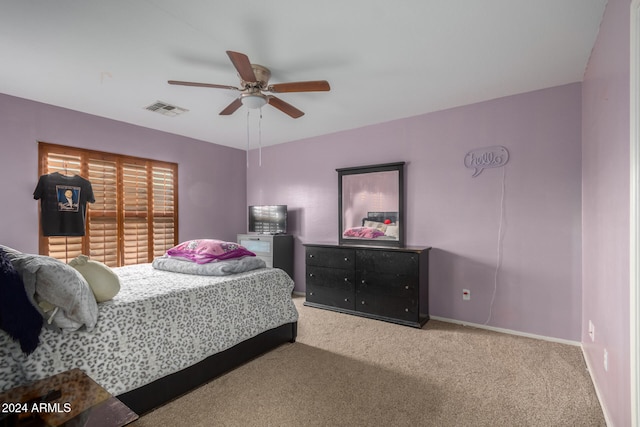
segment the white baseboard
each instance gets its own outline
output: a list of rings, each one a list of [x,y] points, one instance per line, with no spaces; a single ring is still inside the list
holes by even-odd
[[[593,373],[592,364],[591,366],[590,360],[585,352],[584,347],[582,347],[583,357],[587,366],[587,369],[596,393],[598,400],[603,411],[604,419],[605,417],[605,422],[607,426],[613,426],[613,424],[611,423],[607,408],[603,403],[603,399],[601,397],[601,393],[597,384],[593,379],[594,378]]]
[[[536,339],[553,342],[577,346],[581,347],[581,343],[577,341],[563,339],[522,332],[508,329],[489,326],[481,324],[466,322],[459,320],[445,318],[437,316],[430,316],[430,319],[451,323],[483,329],[489,330],[502,333],[526,337]]]

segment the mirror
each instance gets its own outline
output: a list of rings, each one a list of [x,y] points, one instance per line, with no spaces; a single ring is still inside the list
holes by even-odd
[[[338,173],[339,196],[339,243],[349,245],[368,245],[404,247],[404,162],[386,164],[336,169]]]

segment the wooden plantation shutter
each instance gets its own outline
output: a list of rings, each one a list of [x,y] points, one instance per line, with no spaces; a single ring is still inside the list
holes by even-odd
[[[177,244],[178,230],[177,164],[43,143],[39,143],[40,159],[39,175],[57,172],[69,175],[78,174],[86,178],[91,182],[96,202],[88,206],[86,235],[82,237],[40,237],[40,253],[60,259],[66,262],[78,255],[84,253],[94,260],[102,262],[112,267],[139,263],[151,262],[155,256],[160,256],[169,248]]]
[[[89,208],[88,235],[89,236],[90,258],[110,266],[116,266],[120,265],[118,258],[118,201],[117,178],[117,159],[112,156],[104,156],[100,158],[96,156],[90,156],[89,163],[89,173],[87,177],[92,185],[95,201]]]
[[[152,224],[149,220],[149,207],[150,201],[148,187],[148,174],[145,164],[125,163],[122,170],[123,214],[124,212],[123,223],[124,241],[122,265],[135,264],[145,262],[149,257],[149,228]]]
[[[152,166],[153,223],[153,244],[152,251],[154,257],[163,255],[166,251],[166,247],[171,247],[175,245],[174,241],[176,234],[176,223],[173,218],[176,216],[176,203],[177,195],[173,183],[176,179],[175,175],[175,171],[171,168],[160,166]]]

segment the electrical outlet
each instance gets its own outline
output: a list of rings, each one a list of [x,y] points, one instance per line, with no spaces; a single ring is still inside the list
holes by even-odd
[[[605,371],[608,371],[608,352],[606,348],[604,350],[604,367]]]
[[[470,300],[471,296],[470,294],[470,290],[466,289],[463,289],[462,296],[463,294],[463,300],[467,301]]]
[[[595,330],[593,322],[590,320],[589,319],[588,329],[588,333],[590,337],[592,342],[596,341],[595,340]]]

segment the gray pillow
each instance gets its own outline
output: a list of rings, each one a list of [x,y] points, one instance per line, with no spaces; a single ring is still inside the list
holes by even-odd
[[[89,285],[80,273],[72,267],[59,260],[46,256],[26,254],[17,255],[12,262],[17,271],[21,274],[27,293],[39,306],[47,322],[67,331],[75,331],[84,325],[88,331],[93,329],[97,321],[98,313],[97,302]]]
[[[18,251],[15,249],[8,247],[9,246],[0,245],[0,249],[2,249],[5,253],[8,259],[13,262],[13,260],[17,258],[20,255],[22,255],[22,252]]]

